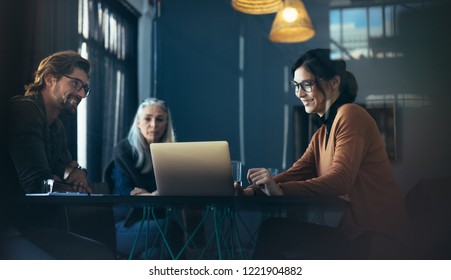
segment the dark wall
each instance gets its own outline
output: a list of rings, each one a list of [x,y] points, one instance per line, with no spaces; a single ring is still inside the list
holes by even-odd
[[[396,76],[401,78],[408,77],[406,85],[406,92],[413,92],[428,98],[431,102],[426,106],[404,108],[401,112],[400,141],[402,161],[394,166],[400,181],[409,186],[416,184],[420,178],[432,178],[449,176],[451,172],[449,160],[451,156],[451,127],[450,123],[451,117],[451,91],[449,85],[451,73],[451,33],[449,29],[451,22],[449,14],[451,7],[451,2],[445,1],[440,5],[431,5],[422,9],[410,10],[402,15],[399,22],[400,48],[405,52],[405,59],[402,70]]]
[[[14,1],[1,1],[1,35],[0,64],[1,72],[0,79],[2,87],[0,93],[2,106],[5,106],[9,97],[24,93],[24,85],[30,83],[41,59],[54,52],[68,49],[77,50],[78,43],[77,30],[77,15],[76,10],[78,6],[78,0],[59,1],[55,0],[18,0]],[[64,122],[69,133],[76,133],[75,117]],[[76,142],[70,140],[69,145],[72,153],[76,155]],[[6,107],[2,108],[2,113],[4,115]],[[72,139],[77,136],[67,138]]]
[[[0,49],[0,82],[2,86],[0,92],[0,131],[2,131],[2,137],[0,137],[0,178],[2,178],[2,182],[0,185],[0,189],[2,193],[0,197],[0,228],[4,225],[9,224],[10,215],[6,214],[11,212],[12,194],[13,185],[18,184],[8,174],[14,170],[9,161],[7,161],[8,155],[5,138],[7,101],[12,92],[17,90],[16,76],[17,68],[20,64],[20,58],[15,50],[15,46],[21,43],[21,38],[15,35],[11,26],[15,26],[14,30],[20,30],[20,20],[14,16],[21,9],[17,2],[3,1],[0,4],[0,36],[1,40]]]
[[[285,76],[285,68],[289,69],[295,58],[310,48],[318,46],[328,47],[328,38],[320,34],[328,34],[328,12],[324,4],[315,4],[309,5],[312,10],[317,10],[316,27],[319,35],[312,40],[305,43],[293,44],[275,44],[269,40],[269,33],[275,14],[254,16],[240,13],[231,8],[230,1],[187,1],[161,1],[161,17],[157,20],[159,36],[159,82],[157,96],[167,100],[173,112],[175,128],[179,141],[229,140],[232,158],[244,161],[244,168],[262,166],[282,168],[286,164],[291,165],[294,159],[294,148],[292,130],[292,107],[299,104],[292,92],[285,92],[288,81]],[[240,69],[239,58],[240,35],[244,40],[244,68]],[[240,135],[240,105],[243,110],[243,133]],[[240,79],[242,79],[244,91],[240,102]],[[286,105],[288,122],[284,120]],[[287,140],[287,149],[284,156],[284,145]]]
[[[2,106],[5,105],[7,99],[11,96],[24,93],[23,87],[25,82],[30,79],[33,72],[28,65],[31,59],[27,51],[31,49],[29,27],[32,22],[31,11],[31,1],[21,0],[19,1],[2,1],[0,8],[1,13],[0,18],[1,41],[0,48],[0,80],[2,85],[1,94],[2,101]]]

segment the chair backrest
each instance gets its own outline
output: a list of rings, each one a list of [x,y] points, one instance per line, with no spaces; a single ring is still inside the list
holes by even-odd
[[[109,194],[112,194],[114,190],[114,186],[115,184],[113,179],[112,178],[112,173],[114,166],[114,162],[112,159],[108,164],[103,174],[103,182],[107,183],[108,187]]]
[[[110,194],[110,188],[108,183],[106,182],[98,182],[94,183],[91,183],[90,186],[94,194]]]

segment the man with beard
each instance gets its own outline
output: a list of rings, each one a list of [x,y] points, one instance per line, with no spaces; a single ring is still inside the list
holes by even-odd
[[[59,117],[62,113],[74,114],[79,103],[88,96],[90,91],[88,86],[90,63],[74,51],[63,51],[52,54],[41,61],[35,73],[34,81],[25,86],[26,93],[22,96],[14,96],[9,100],[8,147],[10,157],[17,176],[7,187],[3,195],[10,196],[12,201],[29,193],[41,193],[46,191],[42,188],[44,180],[54,180],[54,186],[63,185],[70,186],[70,190],[81,192],[90,192],[87,177],[87,173],[72,157],[67,147],[65,128]],[[69,259],[110,259],[114,254],[105,246],[95,241],[61,230],[63,222],[59,215],[57,206],[49,205],[30,206],[19,203],[13,203],[10,216],[14,215],[9,231],[5,231],[8,240],[19,240],[15,245],[11,242],[7,243],[9,249],[4,251],[4,257],[32,259],[44,258]],[[25,243],[30,245],[23,250],[19,250]],[[38,249],[33,249],[33,245],[37,245]]]
[[[37,193],[42,192],[42,184],[44,180],[52,179],[58,182],[64,182],[79,186],[81,191],[88,187],[86,171],[80,167],[77,162],[73,160],[66,146],[66,137],[64,125],[58,117],[63,113],[75,114],[78,104],[90,93],[87,85],[90,66],[89,62],[73,51],[63,51],[52,55],[42,60],[35,74],[34,82],[25,86],[25,96],[16,96],[11,99],[9,105],[10,109],[9,134],[9,150],[21,185],[25,193]]]

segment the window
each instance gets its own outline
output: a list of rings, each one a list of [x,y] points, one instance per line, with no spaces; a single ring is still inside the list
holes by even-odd
[[[405,11],[411,9],[419,9],[427,5],[432,4],[435,0],[420,2],[415,0],[411,3],[393,4],[358,7],[343,7],[331,9],[329,13],[330,25],[329,29],[331,41],[332,58],[354,59],[371,58],[394,58],[404,56],[398,48],[396,39],[397,35],[397,18]]]
[[[83,165],[88,167],[90,171],[90,180],[100,180],[103,168],[111,158],[112,150],[114,146],[127,132],[131,117],[130,107],[133,111],[137,101],[137,24],[138,14],[118,1],[98,0],[79,0],[79,9],[78,26],[80,53],[91,62],[90,85],[93,93],[80,104],[78,114],[78,161]]]

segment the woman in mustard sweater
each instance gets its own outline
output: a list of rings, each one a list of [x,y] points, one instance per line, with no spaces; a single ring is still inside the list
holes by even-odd
[[[405,258],[409,224],[400,189],[395,180],[382,138],[374,120],[363,107],[353,104],[356,97],[358,87],[354,75],[347,70],[344,60],[331,60],[329,49],[314,49],[306,53],[297,60],[292,69],[293,79],[292,83],[296,95],[301,101],[307,113],[316,114],[320,117],[323,124],[313,136],[309,145],[304,154],[287,170],[273,177],[265,168],[250,168],[247,177],[251,185],[242,191],[244,195],[308,195],[340,197],[348,202],[348,206],[336,228],[282,218],[273,218],[263,223],[254,253],[254,259],[310,258],[317,259],[390,259]]]

